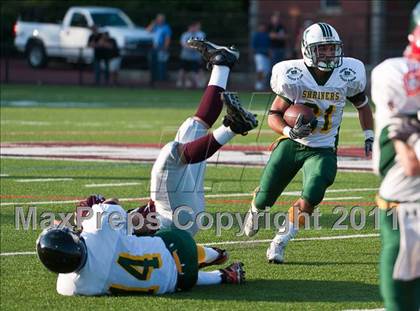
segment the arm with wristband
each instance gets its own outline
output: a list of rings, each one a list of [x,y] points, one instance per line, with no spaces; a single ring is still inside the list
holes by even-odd
[[[368,98],[364,91],[360,93],[348,98],[350,102],[354,105],[358,112],[358,115],[361,127],[364,133],[365,141],[364,147],[365,151],[365,156],[370,156],[372,152],[374,140],[374,136],[373,125],[374,127],[373,115],[370,107]]]

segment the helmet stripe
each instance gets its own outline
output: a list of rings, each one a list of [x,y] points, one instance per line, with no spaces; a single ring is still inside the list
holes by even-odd
[[[323,35],[327,37],[332,37],[332,33],[331,28],[328,24],[324,23],[320,23],[320,24],[325,30],[325,34],[323,30]]]
[[[318,23],[318,24],[320,27],[322,31],[324,37],[326,37],[327,36],[325,27],[322,23]]]
[[[325,24],[326,29],[327,27],[327,32],[328,32],[330,37],[334,36],[333,35],[332,33],[331,26],[329,24]]]

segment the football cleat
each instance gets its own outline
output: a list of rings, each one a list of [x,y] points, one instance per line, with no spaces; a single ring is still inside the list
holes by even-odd
[[[200,269],[209,266],[214,265],[218,265],[223,264],[228,260],[229,256],[227,251],[226,250],[215,247],[212,247],[213,250],[217,251],[219,255],[218,256],[216,259],[209,263],[203,262],[205,263],[200,263],[199,266]]]
[[[235,47],[220,46],[206,40],[195,38],[190,38],[187,42],[188,46],[199,51],[202,55],[203,59],[207,64],[207,68],[210,70],[213,65],[229,66],[227,67],[231,68],[238,61],[240,53]]]
[[[229,284],[241,284],[245,282],[245,272],[243,268],[243,263],[239,262],[234,262],[234,263],[227,267],[223,269],[220,269],[222,279],[222,283]]]
[[[267,258],[269,263],[278,264],[282,264],[284,261],[284,253],[286,245],[283,243],[279,243],[272,241],[269,246],[266,253]]]
[[[253,204],[245,216],[244,225],[244,232],[247,237],[251,237],[255,235],[258,231],[259,230],[258,219],[258,210]]]
[[[223,123],[226,127],[230,127],[233,132],[244,136],[248,134],[248,131],[253,129],[258,126],[258,121],[255,115],[250,112],[246,110],[241,106],[239,98],[236,92],[223,92],[221,96],[222,100],[225,105],[227,109],[227,114],[224,118]]]

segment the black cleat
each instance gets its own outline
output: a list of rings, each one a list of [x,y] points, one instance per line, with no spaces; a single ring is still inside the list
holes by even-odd
[[[245,272],[243,268],[243,263],[239,262],[235,262],[229,266],[225,268],[220,270],[222,279],[222,283],[227,284],[241,284],[245,282]]]
[[[225,126],[230,127],[233,132],[244,136],[248,134],[248,131],[252,130],[258,126],[258,121],[255,115],[250,112],[246,110],[241,106],[239,98],[236,92],[223,92],[221,96],[222,96],[222,100],[225,105],[227,109],[227,114],[224,118],[223,123]]]
[[[205,40],[194,38],[190,38],[187,42],[188,46],[199,51],[202,55],[203,59],[207,64],[207,68],[210,69],[214,65],[228,66],[230,69],[238,61],[240,53],[235,47],[220,46]]]

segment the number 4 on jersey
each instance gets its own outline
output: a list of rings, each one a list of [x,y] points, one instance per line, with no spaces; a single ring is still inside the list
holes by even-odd
[[[118,264],[125,270],[134,277],[139,280],[145,281],[150,279],[153,269],[157,269],[162,266],[162,262],[160,254],[147,254],[143,256],[135,256],[125,253],[121,253],[117,260]]]

